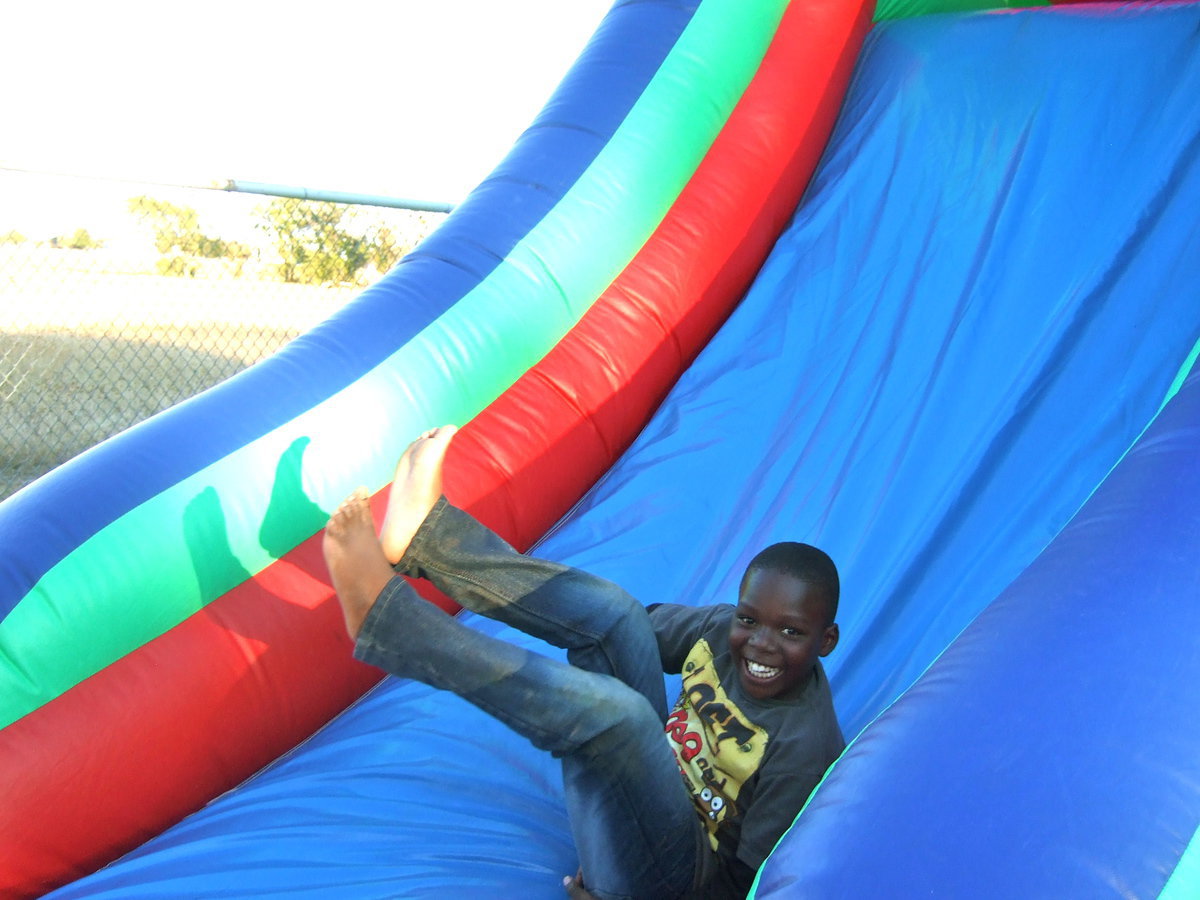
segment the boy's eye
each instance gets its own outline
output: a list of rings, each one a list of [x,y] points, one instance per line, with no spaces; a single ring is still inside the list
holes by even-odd
[[[792,637],[802,637],[802,632],[796,628],[790,627],[786,627],[781,630],[785,636]]]
[[[746,626],[750,626],[755,624],[755,620],[751,617],[747,615],[741,614],[737,614],[737,621],[741,624]]]

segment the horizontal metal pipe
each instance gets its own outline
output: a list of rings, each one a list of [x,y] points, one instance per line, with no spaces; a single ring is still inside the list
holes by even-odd
[[[309,188],[230,179],[223,184],[218,183],[215,187],[229,191],[249,193],[316,201],[322,201],[356,205],[367,205],[446,213],[453,209],[453,204],[382,196],[360,193],[322,190]]]
[[[80,178],[104,181],[111,181],[167,187],[229,191],[317,201],[407,209],[418,211],[449,213],[454,208],[454,204],[444,202],[416,200],[361,193],[335,191],[232,179],[221,179],[206,183],[189,183],[149,180],[119,176],[88,173],[66,172],[17,166],[0,163],[0,170],[31,175]]]

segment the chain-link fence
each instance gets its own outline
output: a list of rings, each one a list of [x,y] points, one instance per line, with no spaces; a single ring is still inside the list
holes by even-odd
[[[220,382],[273,353],[342,306],[383,273],[437,225],[444,214],[404,209],[24,174],[0,171],[0,346],[0,500],[98,442]]]

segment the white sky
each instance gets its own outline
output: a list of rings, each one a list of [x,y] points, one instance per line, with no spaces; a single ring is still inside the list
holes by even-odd
[[[543,105],[612,4],[612,0],[333,0],[324,3],[251,0],[187,3],[24,0],[7,5],[0,40],[0,165],[190,184],[237,179],[455,203],[487,175]],[[0,232],[21,202],[0,178]],[[81,194],[89,182],[71,180]]]

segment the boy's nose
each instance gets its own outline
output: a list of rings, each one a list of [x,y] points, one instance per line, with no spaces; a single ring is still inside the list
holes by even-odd
[[[757,628],[752,633],[749,641],[750,645],[758,649],[774,649],[775,644],[774,637],[768,629],[761,628]]]

